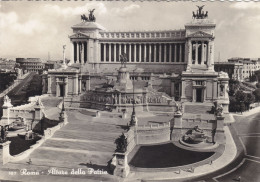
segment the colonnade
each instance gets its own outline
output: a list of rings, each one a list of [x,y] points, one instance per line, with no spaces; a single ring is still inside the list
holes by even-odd
[[[208,64],[208,61],[211,59],[209,58],[210,54],[209,43],[208,41],[193,41],[191,42],[192,52],[191,50],[192,64],[198,65],[197,64],[203,65],[201,64]]]
[[[101,61],[102,62],[120,62],[120,55],[124,53],[128,56],[128,62],[184,62],[185,58],[185,43],[101,43],[100,49]]]
[[[71,46],[72,48],[71,49],[73,57],[72,59],[74,59],[74,63],[78,63],[83,64],[87,62],[87,59],[88,55],[87,57],[88,52],[87,49],[88,51],[87,47],[88,45],[87,41],[80,41],[76,42],[72,42],[72,46]]]

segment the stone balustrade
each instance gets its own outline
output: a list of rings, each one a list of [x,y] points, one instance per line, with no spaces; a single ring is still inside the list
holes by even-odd
[[[132,32],[101,32],[99,33],[101,38],[108,39],[145,39],[165,38],[185,38],[185,30],[170,30],[168,31],[156,31]]]

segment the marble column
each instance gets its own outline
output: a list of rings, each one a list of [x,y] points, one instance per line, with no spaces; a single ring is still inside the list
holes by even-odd
[[[109,45],[109,50],[108,54],[109,58],[109,62],[111,62],[111,56],[112,58],[111,51],[112,53],[111,48],[111,43],[107,44]]]
[[[84,57],[84,42],[82,42],[81,45],[81,64],[84,64],[84,60],[85,62]]]
[[[122,44],[124,45],[124,52],[126,55],[126,43]]]
[[[76,63],[79,63],[79,42],[76,42],[77,48],[76,53],[77,57],[76,55],[77,58]]]
[[[103,45],[104,49],[104,55],[103,53],[104,57],[104,62],[106,62],[106,43],[103,44],[104,46]]]
[[[121,49],[121,44],[119,42],[119,62],[120,60],[120,55],[122,54]]]
[[[71,64],[75,63],[74,56],[74,45],[72,41],[70,43],[71,51],[70,60],[70,64]]]
[[[79,63],[82,64],[82,44],[83,43],[79,42],[79,53],[78,51],[79,57]]]
[[[172,44],[170,42],[169,47],[169,62],[172,62]]]
[[[164,62],[167,62],[167,44],[164,44]]]
[[[204,64],[205,60],[204,53],[204,41],[202,41],[201,46],[202,46],[201,53],[201,60],[202,58],[201,64]]]
[[[145,43],[144,45],[144,62],[148,61],[147,60],[147,55],[146,57],[147,51],[146,50],[147,48]]]
[[[194,45],[196,45],[195,56],[195,62],[196,66],[198,63],[198,42],[196,40],[196,44]]]
[[[149,62],[151,62],[152,53],[151,48],[151,44],[149,44]]]
[[[160,42],[159,44],[159,61],[161,64],[162,60],[162,46]]]
[[[154,47],[154,62],[157,62],[157,56],[156,58],[157,52],[156,53],[157,49],[156,51],[157,44],[155,42]]]
[[[188,42],[188,64],[190,64],[191,66],[192,62],[192,43],[190,39]]]
[[[179,55],[179,62],[182,62],[182,44],[178,45],[180,46]]]
[[[175,42],[174,47],[174,62],[177,62],[177,46]]]
[[[129,61],[129,62],[133,61],[131,59],[131,52],[132,54],[131,48],[131,44],[129,44],[129,56],[128,54],[129,58],[128,57]]]
[[[134,45],[134,62],[136,62],[136,42]]]
[[[139,44],[139,62],[143,61],[140,59],[142,59],[141,54],[142,54],[141,47],[142,44]]]
[[[114,44],[114,62],[116,62],[116,44]]]

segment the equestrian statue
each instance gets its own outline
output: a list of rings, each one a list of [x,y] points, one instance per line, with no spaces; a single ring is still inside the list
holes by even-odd
[[[93,13],[95,10],[96,9],[91,9],[93,10],[89,10],[89,14],[88,18],[85,14],[81,15],[81,20],[84,22],[95,22],[96,19]]]
[[[192,18],[195,19],[204,19],[208,17],[208,12],[207,10],[204,14],[204,10],[203,12],[202,10],[205,5],[201,6],[197,6],[198,8],[197,13],[196,14],[193,10],[192,14]]]

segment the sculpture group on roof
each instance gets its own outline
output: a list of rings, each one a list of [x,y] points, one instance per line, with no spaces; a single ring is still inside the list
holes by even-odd
[[[96,19],[93,13],[95,9],[91,9],[93,10],[89,10],[89,14],[88,18],[85,14],[81,15],[81,20],[84,22],[95,22]]]
[[[203,19],[208,17],[208,12],[207,10],[204,14],[204,10],[203,12],[202,10],[204,6],[205,5],[201,6],[197,6],[198,8],[197,13],[196,14],[193,10],[193,14],[192,18],[197,19]]]

